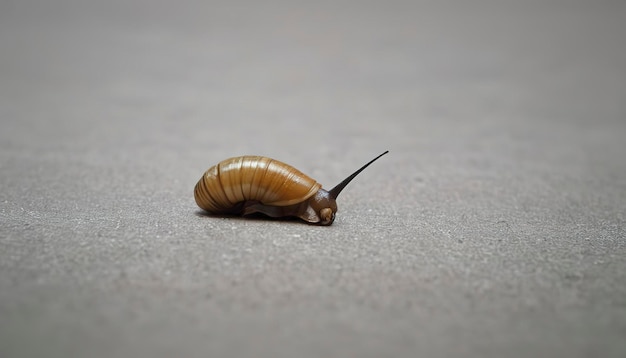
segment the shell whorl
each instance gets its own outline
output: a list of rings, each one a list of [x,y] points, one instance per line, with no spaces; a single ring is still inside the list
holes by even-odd
[[[274,206],[286,206],[303,202],[312,196],[321,188],[321,184],[289,165],[270,158],[259,156],[241,156],[227,159],[208,169],[196,185],[194,192],[195,199],[198,206],[209,212],[216,213],[230,212],[236,204],[251,200]]]

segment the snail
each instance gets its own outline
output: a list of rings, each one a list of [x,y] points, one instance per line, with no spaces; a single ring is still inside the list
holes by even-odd
[[[242,156],[226,159],[208,169],[196,185],[194,191],[195,201],[199,207],[212,214],[239,214],[243,216],[255,213],[261,213],[273,218],[288,217],[297,217],[310,224],[329,225],[333,223],[337,209],[336,198],[349,182],[368,166],[388,152],[388,150],[373,159],[328,191],[313,179],[291,166],[277,160],[261,156]]]

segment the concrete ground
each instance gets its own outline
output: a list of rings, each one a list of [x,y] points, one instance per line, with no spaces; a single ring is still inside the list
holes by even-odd
[[[0,2],[0,357],[626,357],[626,4],[622,1],[269,1],[30,1]],[[310,226],[296,221],[208,217],[196,207],[192,188],[207,168],[225,158],[245,154],[267,155],[291,164],[330,187],[386,148],[391,152],[366,170],[340,195],[337,219],[331,227]]]

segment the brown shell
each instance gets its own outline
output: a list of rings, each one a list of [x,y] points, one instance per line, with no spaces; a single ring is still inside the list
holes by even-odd
[[[196,185],[194,192],[195,199],[199,207],[209,212],[216,213],[230,212],[236,204],[251,200],[260,202],[265,205],[278,206],[286,206],[303,202],[312,196],[321,188],[321,184],[289,165],[273,159],[261,156],[242,156],[227,159],[208,169]]]

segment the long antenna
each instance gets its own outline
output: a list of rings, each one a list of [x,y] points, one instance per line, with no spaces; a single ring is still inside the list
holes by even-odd
[[[378,159],[389,152],[388,150],[387,150],[370,161],[341,182],[332,189],[329,192],[330,196],[335,199],[345,187],[351,181],[361,172],[371,164]]]

